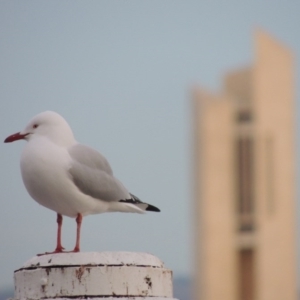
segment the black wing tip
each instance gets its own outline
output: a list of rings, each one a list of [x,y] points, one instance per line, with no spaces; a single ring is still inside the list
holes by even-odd
[[[150,204],[142,202],[138,197],[130,193],[130,194],[132,197],[131,199],[119,200],[119,202],[122,202],[134,204],[146,204],[148,205],[146,209],[145,210],[147,211],[160,212],[160,209]]]
[[[146,211],[161,212],[159,211],[161,210],[156,207],[152,205],[148,204],[147,209],[146,207]]]

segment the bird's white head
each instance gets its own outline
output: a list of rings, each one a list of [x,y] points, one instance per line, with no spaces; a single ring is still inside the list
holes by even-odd
[[[7,143],[22,139],[29,141],[35,138],[41,137],[45,137],[51,139],[55,143],[64,146],[68,146],[74,143],[75,141],[72,131],[70,127],[64,118],[57,113],[52,111],[47,111],[39,114],[34,117],[22,131],[14,134],[6,138],[4,142]]]

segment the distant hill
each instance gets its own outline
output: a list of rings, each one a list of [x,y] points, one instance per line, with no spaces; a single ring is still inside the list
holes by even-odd
[[[179,278],[174,278],[173,283],[174,294],[174,298],[176,298],[180,300],[191,300],[191,279],[184,277],[177,277]],[[0,300],[6,300],[9,298],[13,298],[14,294],[14,290],[13,287],[8,287],[6,288],[1,290],[0,293]]]

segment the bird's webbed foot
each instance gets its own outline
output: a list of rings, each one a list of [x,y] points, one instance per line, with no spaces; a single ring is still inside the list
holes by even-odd
[[[67,253],[70,251],[64,251],[65,248],[61,246],[59,247],[58,247],[52,252],[48,252],[37,254],[37,256],[41,256],[51,254],[63,253]]]

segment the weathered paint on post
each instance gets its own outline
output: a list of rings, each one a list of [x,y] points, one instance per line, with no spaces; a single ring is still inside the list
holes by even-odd
[[[33,299],[84,298],[102,298],[106,297],[115,298],[147,298],[156,299],[173,297],[172,276],[172,271],[164,268],[163,263],[156,257],[152,255],[144,253],[118,252],[91,252],[87,253],[71,253],[53,254],[35,257],[26,262],[21,269],[15,271],[15,299]]]

